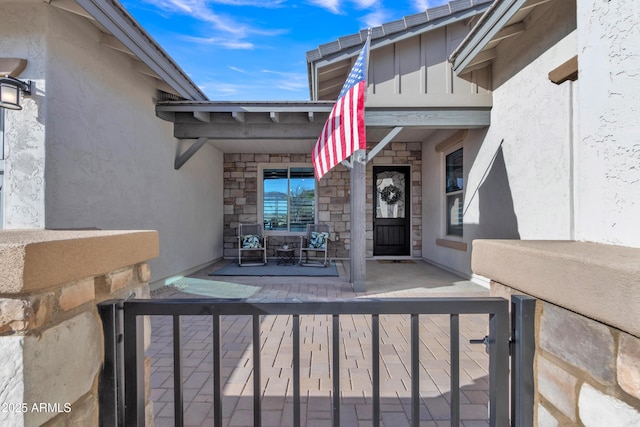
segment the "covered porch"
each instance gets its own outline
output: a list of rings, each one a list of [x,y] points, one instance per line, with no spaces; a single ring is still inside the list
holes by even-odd
[[[447,59],[452,49],[469,32],[469,22],[478,17],[489,5],[488,1],[461,2],[373,29],[371,35],[369,68],[364,116],[367,146],[314,183],[311,153],[350,69],[367,36],[365,32],[350,35],[306,53],[311,101],[255,102],[218,102],[178,99],[169,95],[159,99],[156,105],[157,116],[173,124],[174,136],[179,140],[174,167],[180,170],[204,146],[213,146],[223,154],[223,242],[218,242],[226,259],[237,256],[237,224],[246,222],[262,224],[273,245],[270,256],[275,256],[276,247],[299,233],[306,220],[330,225],[331,258],[349,260],[350,278],[353,288],[362,291],[368,286],[365,259],[428,259],[470,276],[470,239],[462,236],[463,200],[463,167],[469,168],[474,158],[462,159],[462,146],[472,147],[490,124],[492,103],[492,83],[487,69],[473,70],[461,77],[454,74]],[[298,216],[291,214],[290,207],[294,205],[292,192],[278,191],[267,184],[278,178],[293,189],[294,175],[298,183],[304,177],[303,195],[313,194],[312,211]],[[454,151],[458,152],[455,181],[456,198],[444,201],[443,164]],[[392,189],[398,198],[381,195],[385,189]],[[458,229],[452,232],[445,225],[453,221]],[[286,213],[271,208],[281,203]]]
[[[401,263],[369,260],[367,264],[367,292],[354,292],[349,282],[348,262],[338,261],[339,277],[215,277],[235,284],[226,288],[237,295],[238,287],[243,287],[252,300],[276,299],[327,300],[357,298],[488,297],[488,290],[420,260]],[[372,397],[371,320],[365,315],[340,316],[341,349],[340,354],[340,425],[357,426],[372,426]],[[301,419],[304,426],[330,426],[332,421],[331,315],[300,316],[301,350]],[[291,316],[261,316],[261,383],[263,387],[261,418],[263,426],[293,425]],[[410,426],[411,414],[410,317],[388,315],[380,318],[380,386],[381,426]],[[251,317],[226,317],[221,319],[222,343],[222,416],[224,426],[253,426],[252,326]],[[449,316],[445,315],[420,316],[420,425],[433,426],[450,425],[450,391]],[[186,426],[214,425],[211,321],[191,316],[183,318],[184,408]],[[488,425],[487,406],[489,398],[488,373],[488,356],[483,345],[470,344],[469,340],[486,336],[488,325],[488,315],[460,315],[460,417],[465,425]],[[151,390],[156,426],[174,426],[172,356],[172,317],[153,317],[151,345],[147,353],[151,358]],[[221,295],[203,292],[201,287],[187,285],[154,292],[151,298],[194,298]],[[197,280],[212,280],[208,273],[229,261],[221,261],[194,274],[190,277]]]

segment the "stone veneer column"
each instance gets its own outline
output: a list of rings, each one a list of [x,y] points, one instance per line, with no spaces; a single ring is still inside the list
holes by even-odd
[[[98,425],[98,379],[103,359],[103,340],[101,323],[95,304],[108,299],[135,296],[142,299],[149,296],[148,281],[151,273],[146,261],[159,255],[157,232],[151,231],[81,231],[16,230],[0,232],[0,336],[0,426],[35,426],[50,422],[54,425]],[[152,408],[149,402],[147,408],[148,421],[152,423]]]
[[[557,241],[477,240],[473,242],[472,267],[475,273],[491,279],[491,295],[508,298],[513,294],[525,294],[538,298],[536,313],[536,353],[534,365],[535,379],[535,426],[640,426],[640,249],[584,242]]]

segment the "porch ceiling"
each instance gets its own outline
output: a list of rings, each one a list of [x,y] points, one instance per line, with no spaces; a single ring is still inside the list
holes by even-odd
[[[204,139],[224,153],[310,153],[319,135],[333,105],[333,101],[283,102],[206,102],[169,101],[157,103],[156,116],[174,123],[174,136],[178,139],[193,140]],[[456,108],[365,108],[365,121],[367,125],[367,143],[378,144],[395,126],[404,128],[393,140],[407,142],[423,142],[439,129],[465,129],[489,126],[490,108]]]

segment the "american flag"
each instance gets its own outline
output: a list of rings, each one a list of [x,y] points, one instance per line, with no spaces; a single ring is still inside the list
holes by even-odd
[[[312,152],[312,158],[316,176],[318,180],[339,163],[344,160],[357,150],[366,148],[366,142],[364,116],[364,106],[366,86],[366,69],[368,40],[364,46],[348,76],[338,98],[335,103]]]

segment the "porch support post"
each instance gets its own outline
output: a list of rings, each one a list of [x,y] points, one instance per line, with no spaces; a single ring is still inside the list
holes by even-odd
[[[355,292],[364,292],[366,289],[366,162],[366,150],[357,150],[352,156],[352,168],[350,172],[350,216],[351,230],[350,235],[351,239],[350,246],[350,281]]]

